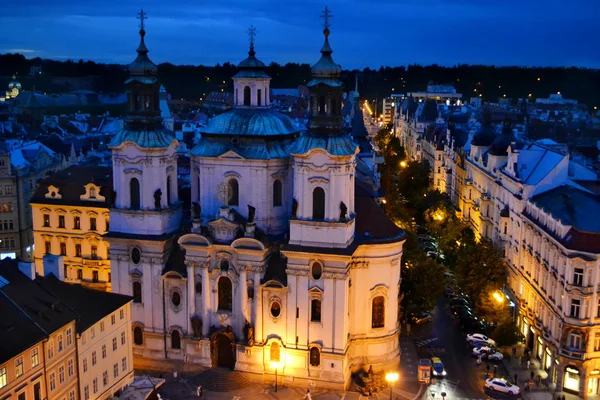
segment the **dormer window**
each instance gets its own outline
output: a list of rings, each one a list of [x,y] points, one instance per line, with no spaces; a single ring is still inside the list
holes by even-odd
[[[89,198],[91,199],[95,199],[96,197],[96,189],[95,187],[91,187],[89,191]]]

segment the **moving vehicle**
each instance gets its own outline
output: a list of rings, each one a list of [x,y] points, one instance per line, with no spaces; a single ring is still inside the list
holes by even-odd
[[[513,395],[519,395],[520,391],[519,387],[510,383],[504,378],[490,378],[485,381],[485,388],[486,388],[492,391],[496,391]]]
[[[412,316],[411,321],[412,323],[417,325],[427,323],[432,321],[432,317],[431,314],[427,313],[423,313],[421,314]]]
[[[495,345],[496,343],[494,340],[483,334],[479,333],[473,333],[475,334],[470,334],[466,337],[468,342],[479,341],[484,341],[491,345]]]
[[[447,375],[447,373],[440,358],[438,357],[434,357],[431,359],[432,365],[432,372],[435,377],[443,377]]]
[[[499,352],[494,352],[496,353],[488,353],[482,358],[485,358],[490,361],[499,361],[503,360],[503,354]]]
[[[492,347],[488,346],[484,346],[482,347],[478,347],[474,348],[472,352],[474,356],[482,356],[485,354],[491,353],[495,353],[496,351],[496,349]]]

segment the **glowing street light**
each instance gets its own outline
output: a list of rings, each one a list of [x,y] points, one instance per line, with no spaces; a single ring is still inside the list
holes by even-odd
[[[504,302],[504,298],[500,292],[496,291],[493,294],[494,299],[499,303],[502,304]]]
[[[405,168],[407,165],[406,161],[401,161],[400,163],[400,167]]]
[[[389,387],[390,385],[390,400],[392,400],[392,391],[394,383],[399,379],[399,374],[395,372],[391,372],[386,374],[386,382],[387,380]]]
[[[282,367],[282,365],[280,362],[276,361],[270,361],[270,366],[275,369],[275,392],[277,392],[278,388],[278,369]]]

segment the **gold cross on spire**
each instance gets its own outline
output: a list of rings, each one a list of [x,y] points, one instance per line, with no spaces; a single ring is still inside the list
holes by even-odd
[[[330,27],[329,18],[332,18],[333,16],[330,10],[329,11],[327,5],[324,10],[321,14],[321,18],[325,19],[324,20],[324,26],[325,28],[329,28]]]
[[[248,34],[251,46],[252,44],[253,46],[255,38],[257,31],[256,29],[252,24],[248,30]]]
[[[138,14],[137,19],[141,20],[140,21],[140,29],[144,30],[144,20],[148,19],[147,18],[147,15],[142,8],[141,10]]]

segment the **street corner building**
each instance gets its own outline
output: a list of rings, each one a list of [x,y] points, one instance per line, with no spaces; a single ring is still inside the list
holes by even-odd
[[[266,65],[256,57],[253,34],[247,58],[238,65],[240,71],[233,78],[233,109],[214,117],[202,131],[200,139],[189,154],[191,170],[191,201],[188,214],[179,198],[177,169],[178,141],[163,126],[160,112],[157,67],[148,57],[143,24],[137,58],[129,67],[131,77],[126,81],[130,107],[125,128],[116,133],[112,141],[114,205],[110,207],[110,228],[102,238],[109,246],[113,292],[133,296],[132,327],[136,368],[175,369],[227,367],[243,372],[249,379],[260,381],[276,372],[287,384],[347,388],[353,371],[373,365],[374,371],[398,367],[400,358],[398,312],[401,256],[405,233],[393,224],[375,202],[375,187],[357,168],[359,150],[346,129],[342,115],[343,95],[339,65],[333,62],[327,23],[319,61],[312,68],[313,80],[309,83],[310,113],[308,126],[303,126],[271,108],[270,77],[265,73]]]
[[[112,398],[119,395],[133,380],[133,361],[131,331],[131,297],[91,289],[60,281],[56,261],[45,266],[46,276],[36,275],[34,264],[7,259],[0,261],[0,316],[2,324],[0,328],[0,398],[6,399],[91,400]]]

